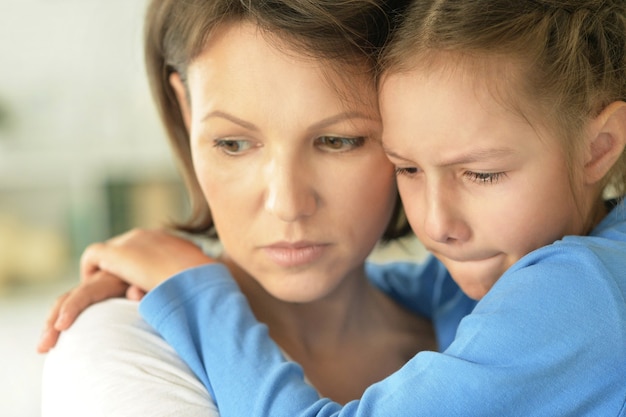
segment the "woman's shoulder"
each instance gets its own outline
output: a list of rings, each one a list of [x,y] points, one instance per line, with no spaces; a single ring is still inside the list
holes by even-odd
[[[50,351],[45,361],[42,383],[43,417],[58,416],[107,415],[126,416],[148,414],[158,416],[175,415],[188,416],[217,416],[217,411],[207,391],[169,345],[139,316],[137,302],[121,299],[113,299],[92,305],[80,315],[70,329],[62,333],[56,347]]]

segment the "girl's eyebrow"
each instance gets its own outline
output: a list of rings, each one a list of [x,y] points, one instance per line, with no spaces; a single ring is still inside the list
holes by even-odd
[[[468,152],[460,154],[448,159],[442,160],[433,165],[444,167],[477,162],[508,157],[516,153],[512,148],[486,148],[484,149],[478,149]],[[398,154],[389,148],[384,146],[383,147],[386,155],[393,158],[407,162],[412,162],[411,160]]]
[[[407,162],[411,162],[410,160],[406,158],[401,156],[389,148],[384,145],[384,141],[383,143],[383,150],[388,157],[391,157],[395,159],[401,160]]]
[[[460,154],[449,159],[440,161],[437,165],[443,167],[478,162],[488,160],[498,159],[510,156],[516,153],[514,149],[503,147],[505,148],[485,148],[472,150],[468,152]]]

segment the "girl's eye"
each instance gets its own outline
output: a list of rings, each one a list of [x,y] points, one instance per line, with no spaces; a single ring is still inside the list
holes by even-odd
[[[214,141],[214,147],[218,148],[228,155],[235,155],[240,154],[250,149],[252,145],[249,140],[237,139],[218,139]]]
[[[414,167],[396,167],[395,170],[395,175],[398,176],[406,176],[410,177],[413,176],[418,173],[418,168]]]
[[[506,173],[502,172],[488,173],[484,173],[468,171],[464,173],[464,176],[474,182],[481,184],[493,184],[497,183],[502,179],[506,177]]]
[[[322,136],[315,139],[315,144],[320,147],[326,148],[328,150],[335,152],[340,152],[347,151],[361,146],[365,143],[366,137],[350,137],[328,136]]]

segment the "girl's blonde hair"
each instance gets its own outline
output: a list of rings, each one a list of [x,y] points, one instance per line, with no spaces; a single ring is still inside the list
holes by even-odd
[[[403,72],[435,65],[446,55],[473,64],[481,61],[493,64],[507,62],[513,66],[502,67],[507,83],[512,82],[519,101],[534,106],[524,117],[537,121],[537,115],[564,143],[564,148],[571,163],[587,123],[609,104],[616,101],[626,101],[626,0],[414,0],[407,10],[405,19],[384,53],[381,62],[382,70],[387,73]],[[626,153],[624,153],[606,177],[603,185],[623,196],[626,192]]]

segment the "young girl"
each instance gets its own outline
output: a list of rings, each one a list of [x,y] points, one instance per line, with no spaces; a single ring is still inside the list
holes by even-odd
[[[386,16],[381,5],[372,1],[342,2],[299,1],[269,2],[153,0],[147,16],[147,63],[155,94],[194,200],[194,220],[187,229],[193,232],[218,234],[225,251],[219,260],[228,266],[255,314],[286,354],[302,365],[309,381],[323,394],[343,403],[360,396],[366,387],[397,370],[418,351],[438,349],[429,317],[437,328],[442,348],[450,341],[460,317],[469,312],[474,303],[463,297],[445,273],[430,275],[438,270],[435,262],[422,269],[411,266],[366,267],[365,260],[380,237],[389,238],[403,234],[405,224],[399,215],[393,170],[379,142],[381,128],[373,73],[373,57],[385,37]],[[133,314],[134,304],[115,302],[91,310],[66,334],[47,360],[44,378],[44,415],[216,415],[210,399],[167,346]],[[212,261],[197,246],[163,232],[135,231],[111,241],[106,248],[125,247],[124,254],[152,250],[143,272],[168,276],[183,269]],[[85,253],[86,284],[61,301],[60,306],[95,290],[112,283],[107,265],[119,265],[110,258],[103,263],[90,264],[99,251],[98,244]],[[420,317],[404,308],[392,290],[408,291],[413,287],[426,298],[409,301],[406,305],[427,317]],[[52,328],[39,347],[44,351],[55,343],[58,331]],[[122,294],[126,287],[118,285],[103,294]],[[419,271],[429,280],[410,282]],[[376,287],[387,288],[395,300],[388,297]]]
[[[416,0],[384,57],[384,73],[380,85],[385,149],[396,167],[400,192],[411,224],[420,239],[449,270],[464,291],[479,301],[474,311],[461,322],[455,340],[443,353],[421,352],[397,372],[366,390],[361,399],[342,406],[324,398],[304,383],[299,365],[285,361],[250,311],[224,267],[212,266],[182,272],[146,295],[140,307],[143,317],[165,337],[213,392],[223,416],[484,416],[626,416],[626,204],[622,198],[626,187],[626,2],[622,0],[544,0],[522,1],[494,0]],[[158,283],[136,273],[134,283],[148,290]],[[104,249],[91,262],[106,260],[110,255]]]

